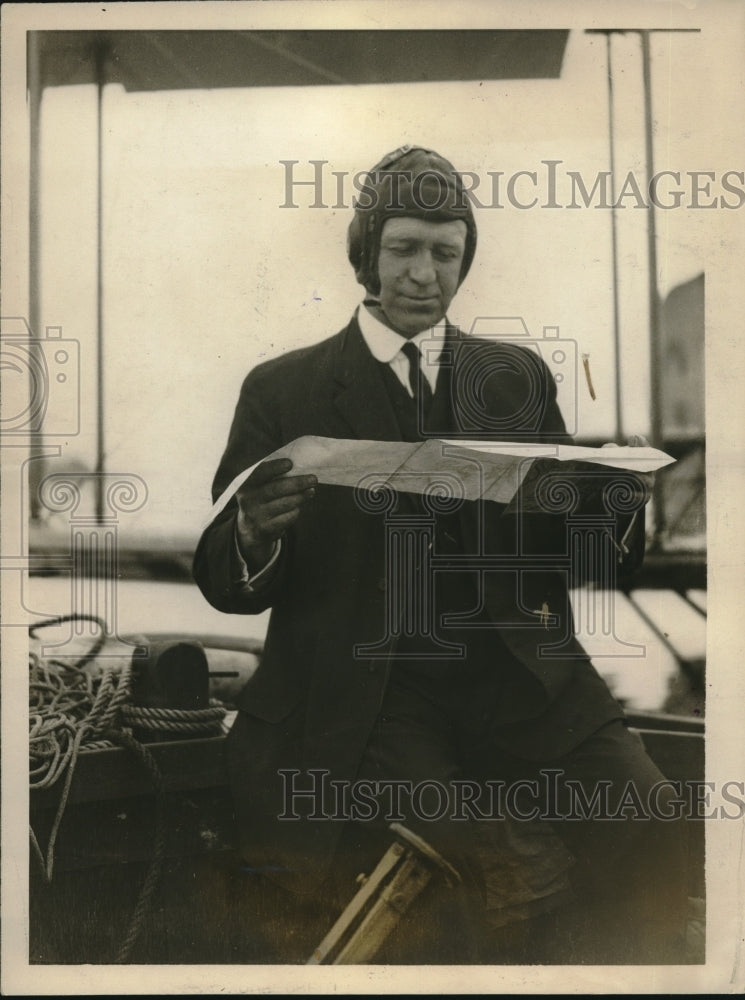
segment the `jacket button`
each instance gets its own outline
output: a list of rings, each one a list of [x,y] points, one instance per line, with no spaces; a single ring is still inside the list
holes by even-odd
[[[387,581],[385,577],[381,577],[378,581],[377,586],[380,591],[385,591],[387,588]]]

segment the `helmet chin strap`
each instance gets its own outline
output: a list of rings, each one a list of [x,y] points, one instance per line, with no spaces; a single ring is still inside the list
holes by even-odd
[[[372,295],[368,292],[363,300],[363,305],[369,309],[377,318],[387,326],[395,330],[395,328],[392,324],[382,305],[380,297]]]

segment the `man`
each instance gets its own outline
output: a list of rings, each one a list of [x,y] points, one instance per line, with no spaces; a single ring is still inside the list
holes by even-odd
[[[623,724],[623,713],[574,637],[565,570],[556,559],[567,547],[565,519],[538,502],[523,515],[489,502],[435,505],[404,489],[387,505],[353,489],[318,484],[314,476],[292,476],[290,460],[261,461],[279,447],[303,435],[393,441],[489,434],[491,440],[569,443],[551,375],[535,354],[514,345],[468,338],[447,324],[447,309],[474,260],[477,226],[461,178],[448,161],[428,149],[401,147],[372,168],[349,227],[348,256],[367,296],[346,329],[321,343],[259,365],[244,381],[227,446],[212,488],[216,499],[241,471],[261,463],[204,533],[195,556],[194,576],[209,602],[226,613],[253,614],[273,608],[261,664],[240,698],[238,717],[229,738],[231,774],[246,860],[301,897],[321,892],[346,864],[364,871],[371,827],[346,822],[337,801],[325,800],[326,819],[312,790],[351,787],[364,780],[430,782],[453,789],[461,779],[530,781],[543,769],[560,774],[547,806],[556,812],[567,806],[570,780],[581,786],[590,800],[600,780],[610,784],[610,810],[616,813],[629,780],[642,798],[662,777]],[[611,822],[564,822],[557,830],[576,859],[570,875],[578,897],[576,934],[563,961],[677,961],[685,898],[679,825],[633,821],[620,816]],[[488,841],[517,827],[478,822],[422,822],[422,812],[404,795],[404,819],[456,865],[472,890],[465,909],[478,910],[488,879]],[[395,565],[388,543],[400,517],[417,518],[430,534],[414,565]],[[427,589],[428,629],[392,627],[422,594],[401,595],[405,578]],[[618,520],[633,562],[638,556],[644,533],[626,517]],[[542,493],[538,462],[522,492]],[[553,859],[556,876],[567,867],[566,853]],[[475,960],[498,961],[487,944]],[[433,556],[453,567],[433,572]]]

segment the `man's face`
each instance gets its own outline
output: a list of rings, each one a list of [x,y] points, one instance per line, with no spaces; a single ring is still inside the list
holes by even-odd
[[[384,323],[407,338],[433,326],[443,318],[457,290],[465,247],[467,229],[464,221],[433,222],[412,217],[388,219],[383,226],[378,264],[380,287],[379,304],[370,310]]]

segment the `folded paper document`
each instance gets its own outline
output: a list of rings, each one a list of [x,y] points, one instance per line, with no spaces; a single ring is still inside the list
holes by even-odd
[[[303,436],[278,449],[262,461],[287,457],[294,463],[290,475],[315,474],[320,483],[373,490],[385,487],[404,492],[431,493],[468,500],[486,499],[507,505],[515,496],[534,461],[538,459],[562,462],[583,462],[635,472],[653,472],[673,462],[673,458],[661,451],[650,447],[609,446],[598,448],[561,445],[513,443],[482,440],[461,440],[431,439],[420,442],[354,440]],[[222,511],[235,493],[261,462],[237,475],[214,505],[210,514],[210,522]]]

